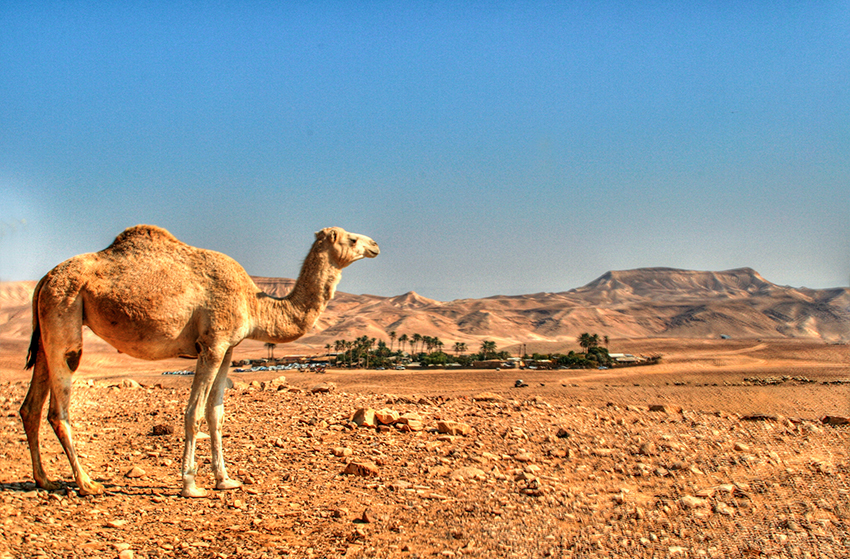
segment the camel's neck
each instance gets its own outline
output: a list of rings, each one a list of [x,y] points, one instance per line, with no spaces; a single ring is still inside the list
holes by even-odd
[[[309,253],[302,266],[297,282],[289,295],[282,299],[276,299],[263,294],[259,295],[257,310],[254,320],[255,327],[251,338],[263,341],[283,343],[297,339],[310,330],[333,297],[341,276],[341,269],[330,261],[327,253],[315,248]]]

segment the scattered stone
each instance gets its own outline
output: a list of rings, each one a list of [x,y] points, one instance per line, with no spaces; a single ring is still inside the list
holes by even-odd
[[[648,410],[652,412],[666,412],[667,410],[666,406],[661,404],[654,404],[649,406]]]
[[[123,379],[121,383],[121,388],[130,389],[137,389],[141,388],[141,384],[132,379]]]
[[[486,480],[486,474],[483,470],[473,467],[464,467],[453,471],[449,478],[455,481],[469,481],[473,480],[478,481],[482,481]]]
[[[329,393],[335,390],[337,386],[333,383],[327,382],[323,382],[313,386],[309,391],[314,394],[323,393]]]
[[[477,401],[490,402],[499,402],[504,400],[503,396],[490,392],[484,392],[477,395],[473,396],[473,400]]]
[[[361,516],[358,520],[363,523],[375,523],[378,519],[375,514],[371,511],[372,510],[368,508],[363,511]]]
[[[826,416],[822,419],[822,423],[828,425],[843,425],[850,424],[850,418],[841,416]]]
[[[764,414],[759,413],[755,414],[745,415],[741,417],[741,421],[778,421],[778,416],[774,415]]]
[[[134,559],[134,554],[133,550],[129,549],[125,549],[119,553],[119,559]]]
[[[734,509],[725,503],[721,502],[716,502],[713,508],[713,512],[726,516],[733,516],[735,513],[735,509]]]
[[[166,424],[157,424],[152,427],[151,435],[156,436],[164,436],[173,434],[174,430],[173,426]]]
[[[735,451],[742,452],[748,452],[751,448],[746,444],[740,442],[736,442],[733,447]]]
[[[527,433],[523,429],[519,427],[514,426],[507,429],[504,434],[504,438],[513,439],[519,439],[528,440],[529,438]]]
[[[377,421],[384,425],[392,425],[399,419],[400,415],[397,411],[386,408],[384,408],[373,413],[377,420]]]
[[[146,475],[146,471],[136,465],[129,470],[125,473],[125,477],[133,479],[142,477]]]
[[[350,448],[344,447],[335,447],[332,451],[333,455],[337,457],[345,457],[350,456],[354,453]]]
[[[472,429],[470,425],[464,423],[441,420],[437,422],[437,432],[452,435],[460,435],[465,436],[469,434]]]
[[[519,388],[528,387],[528,384],[524,382],[523,381],[522,379],[518,379],[517,381],[516,379],[514,386],[515,388]]]
[[[285,376],[280,376],[268,382],[268,388],[271,390],[282,390],[286,388],[287,382]]]
[[[569,438],[570,436],[570,432],[566,429],[563,427],[559,427],[559,428],[556,435],[558,438]]]
[[[424,429],[424,423],[421,416],[416,413],[411,412],[403,414],[399,417],[396,423],[402,427],[402,430],[413,431],[420,431]]]
[[[363,477],[371,477],[378,476],[380,471],[377,465],[371,462],[350,462],[342,473]]]
[[[520,452],[514,456],[514,460],[521,462],[533,462],[534,458],[532,454],[527,452]]]
[[[375,411],[371,408],[359,408],[350,419],[356,424],[361,427],[371,427],[373,428],[377,426],[376,416]]]
[[[680,499],[680,503],[684,508],[689,509],[693,509],[706,506],[708,505],[708,500],[693,496],[687,495]]]
[[[119,519],[115,519],[117,520],[111,520],[106,522],[107,527],[119,529],[122,528],[128,524],[128,520]]]
[[[640,446],[639,450],[639,454],[645,456],[651,456],[656,454],[657,450],[656,445],[652,442],[645,442]]]

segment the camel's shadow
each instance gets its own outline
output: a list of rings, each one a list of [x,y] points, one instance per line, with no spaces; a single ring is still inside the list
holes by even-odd
[[[179,494],[179,488],[162,485],[141,485],[125,486],[106,482],[102,480],[97,480],[104,485],[104,493],[100,495],[81,496],[93,498],[115,496],[140,497],[169,496]],[[55,481],[60,485],[56,490],[48,491],[40,488],[32,481],[25,481],[0,483],[0,494],[35,494],[65,496],[71,496],[80,497],[76,483],[60,480]]]

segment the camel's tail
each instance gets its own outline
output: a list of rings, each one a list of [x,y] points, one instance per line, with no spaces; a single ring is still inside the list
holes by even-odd
[[[37,285],[34,290],[32,303],[33,309],[33,315],[32,319],[33,323],[33,331],[30,344],[27,355],[25,370],[32,368],[35,364],[40,342],[40,326],[38,316],[38,299],[41,288],[46,278],[46,275]]]

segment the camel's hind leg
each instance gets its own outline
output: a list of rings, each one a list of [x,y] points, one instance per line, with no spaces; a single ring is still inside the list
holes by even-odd
[[[39,343],[31,383],[26,397],[20,409],[20,413],[26,434],[31,456],[34,478],[37,486],[50,491],[59,489],[59,484],[50,480],[43,467],[40,451],[39,434],[43,407],[50,389],[49,382],[49,373],[45,355]]]
[[[73,441],[69,412],[71,389],[71,373],[70,369],[59,367],[61,373],[51,375],[51,395],[48,419],[61,443],[72,468],[75,479],[81,495],[101,494],[104,490],[103,485],[92,480],[83,468],[76,453]]]

